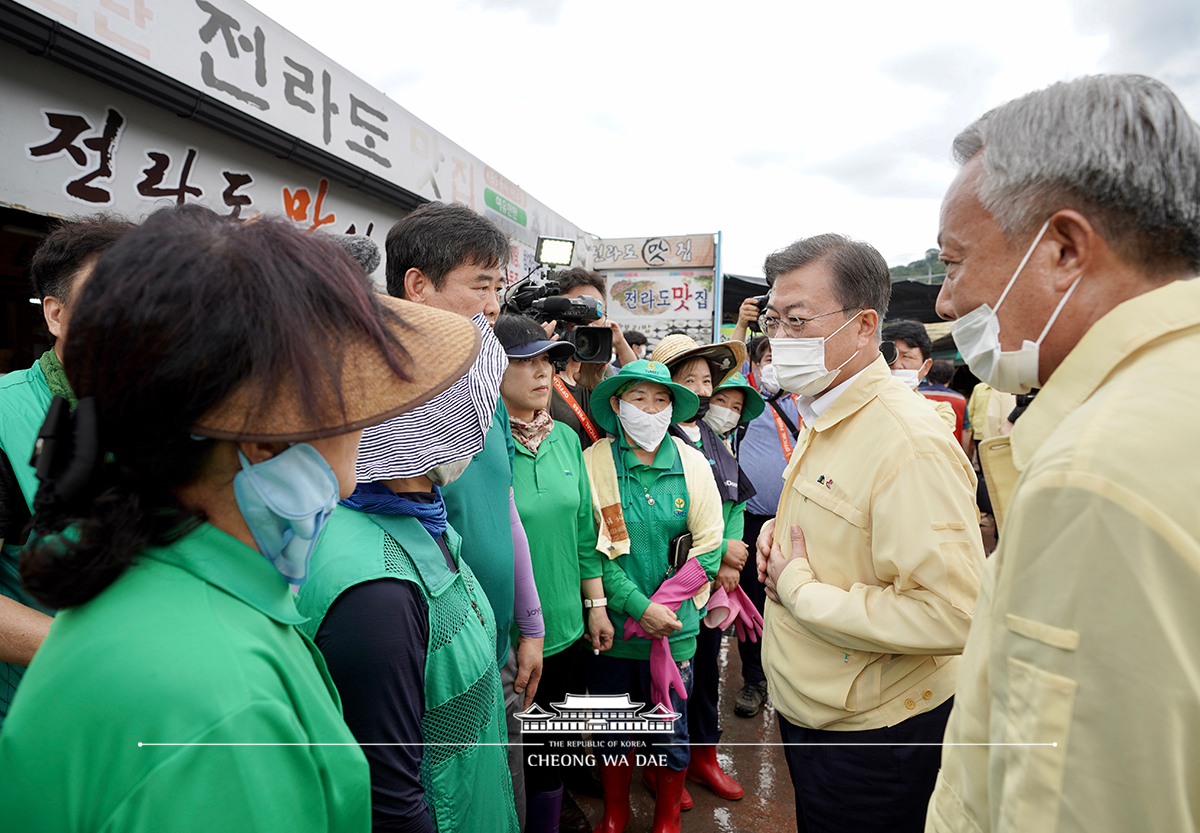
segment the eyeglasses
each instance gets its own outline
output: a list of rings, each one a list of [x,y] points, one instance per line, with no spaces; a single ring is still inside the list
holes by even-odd
[[[771,316],[765,313],[759,317],[758,322],[760,329],[769,337],[776,337],[781,330],[786,330],[789,336],[795,338],[801,338],[805,324],[818,319],[839,313],[845,313],[849,308],[842,309],[805,319],[792,315],[781,317]]]

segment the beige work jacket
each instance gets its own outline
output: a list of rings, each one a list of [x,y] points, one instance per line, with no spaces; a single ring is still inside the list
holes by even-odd
[[[998,548],[987,566],[945,739],[947,744],[926,825],[929,831],[1009,831],[1021,833],[1196,830],[1200,825],[1200,462],[1197,415],[1200,411],[1200,280],[1176,282],[1123,303],[1097,322],[1064,360],[1014,428],[1010,445],[1018,478]]]
[[[777,588],[782,604],[767,601],[763,662],[774,706],[792,723],[811,728],[862,730],[894,724],[940,705],[953,694],[956,660],[966,638],[984,559],[974,500],[976,477],[960,446],[927,400],[893,377],[881,356],[854,381],[813,424],[803,427],[785,475],[775,534],[787,556],[791,550],[790,525],[799,525],[805,534],[808,559],[795,559],[782,572]]]

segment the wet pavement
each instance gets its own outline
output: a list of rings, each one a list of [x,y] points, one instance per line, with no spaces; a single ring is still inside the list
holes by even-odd
[[[746,794],[738,801],[723,800],[704,787],[689,781],[687,787],[695,806],[682,814],[681,830],[690,833],[759,833],[766,831],[785,833],[795,830],[795,810],[794,795],[780,741],[776,712],[769,703],[755,718],[742,718],[734,715],[734,699],[742,686],[741,667],[736,638],[728,635],[723,639],[720,657],[721,679],[719,706],[723,735],[718,748],[718,758],[724,770],[742,785]],[[642,785],[639,771],[634,777],[631,792],[632,817],[626,833],[646,833],[652,826],[654,799]],[[594,827],[601,820],[603,805],[602,799],[575,794],[576,801]]]

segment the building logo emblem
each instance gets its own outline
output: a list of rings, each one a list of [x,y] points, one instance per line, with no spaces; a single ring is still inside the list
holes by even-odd
[[[554,713],[545,710],[535,703],[527,710],[514,714],[522,722],[522,733],[578,733],[584,731],[596,733],[614,732],[631,733],[670,733],[680,715],[658,703],[646,710],[645,704],[632,702],[628,694],[612,695],[568,695],[562,703],[553,703]]]

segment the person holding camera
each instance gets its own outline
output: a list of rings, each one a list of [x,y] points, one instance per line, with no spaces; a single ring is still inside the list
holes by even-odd
[[[556,375],[550,406],[552,418],[567,424],[579,435],[582,447],[586,449],[603,435],[597,428],[590,409],[591,392],[609,372],[609,355],[602,356],[596,361],[579,362],[577,353],[563,364]],[[560,295],[565,298],[590,298],[598,303],[601,317],[583,326],[608,327],[611,331],[613,352],[622,365],[635,361],[637,357],[625,338],[619,325],[604,318],[605,288],[604,278],[598,273],[579,267],[558,272],[554,277],[558,284]],[[547,333],[555,333],[557,327],[559,336],[576,329],[582,323],[565,320],[547,322]]]
[[[666,437],[669,425],[694,418],[699,402],[696,393],[672,381],[667,367],[660,362],[640,360],[625,365],[618,374],[599,383],[594,394],[596,421],[617,438],[600,440],[583,453],[592,491],[607,608],[619,637],[609,651],[592,658],[587,677],[592,698],[609,696],[619,708],[620,702],[653,700],[674,717],[671,734],[653,736],[658,773],[653,833],[678,832],[680,806],[689,759],[686,698],[690,695],[700,615],[720,562],[724,529],[720,499],[706,457],[685,441]],[[605,802],[599,833],[622,833],[629,820],[633,758],[629,735],[596,734]]]

